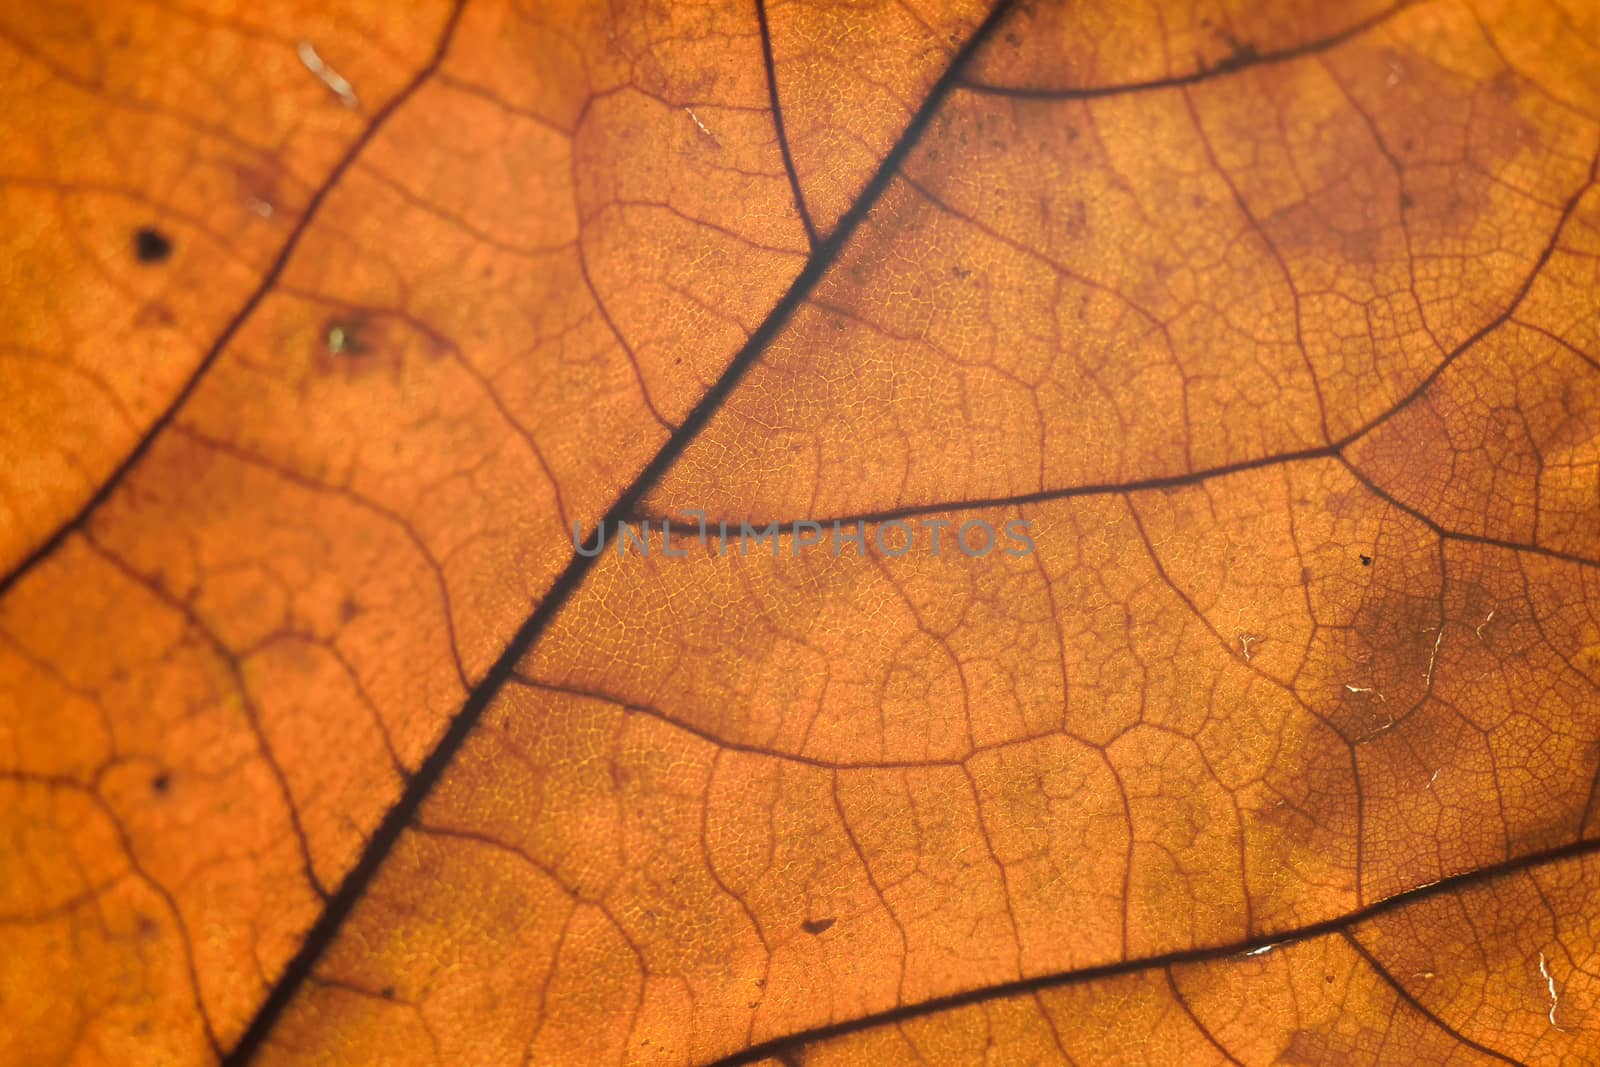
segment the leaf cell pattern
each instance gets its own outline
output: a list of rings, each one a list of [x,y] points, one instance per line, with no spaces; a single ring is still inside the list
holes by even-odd
[[[188,5],[77,0],[0,11],[0,192],[7,294],[0,355],[0,1061],[22,1063],[1586,1063],[1599,1059],[1600,782],[1600,12],[1570,0],[978,3],[927,0]],[[714,522],[907,524],[914,552],[721,554],[693,544],[683,559],[574,552],[571,530],[700,510]],[[970,520],[1029,523],[1030,555],[935,553],[935,537]]]

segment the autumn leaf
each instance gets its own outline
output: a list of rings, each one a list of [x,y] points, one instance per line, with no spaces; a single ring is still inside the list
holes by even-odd
[[[676,3],[163,4],[27,0],[0,8],[0,203],[5,280],[0,369],[0,1063],[35,1064],[372,1063],[1588,1063],[1600,1060],[1600,190],[1600,9],[1568,0],[1418,0],[1408,3]],[[654,552],[595,549],[623,523],[653,530]],[[974,553],[968,527],[1027,536]]]

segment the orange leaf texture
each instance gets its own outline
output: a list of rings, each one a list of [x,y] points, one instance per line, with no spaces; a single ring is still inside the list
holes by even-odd
[[[7,0],[0,27],[0,1065],[83,1065],[1596,1064],[1600,1051],[1600,6],[1589,0],[318,0]]]

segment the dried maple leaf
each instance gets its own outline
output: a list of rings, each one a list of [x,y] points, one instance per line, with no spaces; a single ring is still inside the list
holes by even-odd
[[[1223,4],[879,2],[165,4],[23,0],[0,9],[0,185],[7,300],[0,338],[0,1062],[27,1064],[356,1063],[1586,1063],[1600,1060],[1600,846],[1595,795],[1600,766],[1600,9],[1566,0]],[[675,521],[683,554],[595,551],[571,532]],[[972,526],[1025,533],[1004,551],[968,552]],[[724,551],[721,530],[776,524],[778,538]],[[682,538],[691,512],[718,534]]]

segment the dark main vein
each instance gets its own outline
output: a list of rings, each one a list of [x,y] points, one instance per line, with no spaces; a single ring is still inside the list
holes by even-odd
[[[575,552],[550,589],[470,694],[370,839],[357,863],[347,874],[224,1063],[237,1066],[250,1062],[363,895],[391,850],[498,693],[512,679],[517,666],[600,557]],[[802,271],[716,381],[662,447],[611,506],[591,541],[606,527],[631,517],[647,492],[697,436],[819,283],[884,192],[939,110],[971,55],[993,32],[1014,1],[1000,0],[955,56],[854,203],[827,238],[818,243]]]
[[[342,185],[343,179],[390,118],[434,75],[444,60],[458,25],[466,0],[456,0],[431,55],[409,82],[375,113],[366,128],[355,139],[313,193],[277,255],[259,282],[227,324],[165,409],[155,419],[116,468],[80,509],[0,579],[0,597],[4,597],[22,576],[58,550],[70,534],[82,528],[148,453],[157,438],[166,430],[219,357],[279,283],[296,250],[331,193]]]
[[[765,0],[756,0],[756,6],[767,85],[775,132],[795,205],[811,248],[814,252],[821,240],[809,212],[788,141],[783,114],[779,101],[776,65],[774,58]]]
[[[957,86],[963,90],[987,95],[1036,100],[1084,100],[1179,88],[1202,83],[1254,67],[1275,65],[1328,51],[1383,24],[1422,0],[1399,0],[1389,7],[1376,12],[1330,35],[1285,48],[1263,52],[1241,44],[1232,55],[1213,65],[1200,67],[1188,73],[1132,82],[1064,88],[1036,88],[998,85],[963,81]]]
[[[804,1046],[954,1009],[1055,988],[1138,973],[1158,968],[1199,964],[1290,945],[1330,935],[1344,935],[1361,924],[1437,896],[1459,892],[1495,880],[1551,864],[1580,859],[1600,853],[1600,839],[1586,839],[1482,867],[1393,895],[1344,915],[1289,930],[1256,936],[1226,944],[1176,951],[1040,975],[940,997],[805,1030],[757,1044],[714,1062],[710,1067],[738,1067],[799,1050]],[[1426,1009],[1412,995],[1402,992],[1402,997],[1431,1020],[1476,1049],[1502,1059],[1507,1058],[1461,1036]],[[1377,961],[1364,951],[1369,963]]]
[[[1515,315],[1559,247],[1562,236],[1584,198],[1600,183],[1600,153],[1597,149],[1585,180],[1567,199],[1548,240],[1503,309],[1450,350],[1394,403],[1340,438],[1305,448],[1259,456],[1203,469],[1118,482],[1087,483],[984,498],[947,499],[833,516],[762,517],[754,525],[764,526],[773,522],[785,528],[802,518],[824,525],[874,524],[944,512],[1000,509],[1085,497],[1191,487],[1212,480],[1274,466],[1336,458],[1371,493],[1404,512],[1442,538],[1529,553],[1586,566],[1598,565],[1595,559],[1564,550],[1449,529],[1385,489],[1356,467],[1347,454],[1352,447],[1420,401],[1446,372],[1469,351],[1509,323],[1537,331],[1587,362],[1594,362],[1568,342],[1545,329],[1518,321]],[[666,516],[641,512],[621,517],[628,521],[658,521]]]

